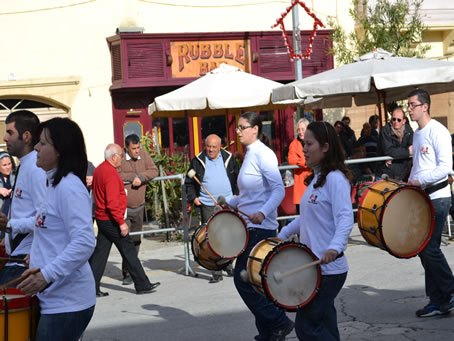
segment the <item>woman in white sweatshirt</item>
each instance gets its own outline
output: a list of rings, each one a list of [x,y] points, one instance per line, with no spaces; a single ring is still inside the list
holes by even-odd
[[[350,197],[351,183],[351,175],[344,163],[344,154],[338,138],[334,129],[328,122],[312,122],[306,129],[304,151],[307,166],[312,167],[312,174],[305,180],[308,186],[300,202],[300,216],[282,229],[279,235],[279,239],[286,239],[297,233],[301,242],[309,247],[321,261],[322,277],[320,289],[314,300],[307,305],[297,311],[295,322],[295,330],[299,340],[318,340],[323,341],[340,340],[337,324],[337,317],[334,302],[346,279],[348,268],[347,260],[343,252],[346,248],[349,235],[353,226],[353,215]]]
[[[47,188],[46,195],[42,200],[42,205],[36,217],[34,236],[30,256],[30,269],[23,274],[29,276],[17,287],[28,295],[37,295],[40,303],[41,314],[37,329],[36,341],[78,340],[87,326],[93,314],[96,300],[94,279],[88,261],[95,247],[95,241],[91,213],[91,201],[85,183],[87,159],[83,134],[76,123],[66,118],[55,118],[40,124],[40,138],[35,147],[37,154],[37,166],[47,172]]]

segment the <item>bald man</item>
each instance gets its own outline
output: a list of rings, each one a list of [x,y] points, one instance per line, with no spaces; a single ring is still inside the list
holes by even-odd
[[[123,182],[120,177],[117,170],[121,163],[123,152],[122,148],[116,144],[109,144],[106,148],[104,154],[105,161],[96,168],[93,174],[93,191],[96,204],[95,216],[98,228],[97,244],[94,252],[90,260],[90,265],[94,275],[96,286],[96,293],[97,297],[103,297],[108,295],[108,293],[100,291],[100,282],[103,275],[112,244],[114,243],[126,264],[135,286],[136,294],[144,294],[152,292],[160,283],[150,283],[138,258],[135,247],[129,235],[129,228],[125,221],[125,214],[127,203],[127,199]]]
[[[215,134],[211,134],[205,140],[205,150],[192,159],[189,170],[193,169],[196,173],[196,176],[202,184],[215,199],[221,196],[225,197],[227,202],[235,195],[239,193],[237,182],[239,167],[235,157],[229,152],[221,148],[221,138]],[[201,209],[201,218],[203,225],[214,214],[215,204],[209,195],[194,179],[187,176],[185,180],[186,190],[188,202],[192,203]],[[216,283],[222,280],[222,271],[215,271],[209,283]],[[231,266],[229,266],[226,271],[231,274]]]

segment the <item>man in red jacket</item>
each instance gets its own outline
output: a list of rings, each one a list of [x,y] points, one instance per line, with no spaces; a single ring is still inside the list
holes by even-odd
[[[95,213],[98,230],[97,242],[95,250],[90,260],[90,264],[93,272],[96,284],[96,293],[99,298],[109,294],[100,291],[100,282],[105,268],[112,244],[115,244],[125,262],[133,280],[137,294],[143,294],[152,292],[160,283],[150,283],[137,256],[135,248],[129,235],[129,230],[124,218],[127,204],[127,200],[123,183],[116,169],[120,166],[123,153],[121,147],[116,144],[109,144],[104,153],[105,161],[96,168],[93,174],[93,191],[95,199],[96,207]]]

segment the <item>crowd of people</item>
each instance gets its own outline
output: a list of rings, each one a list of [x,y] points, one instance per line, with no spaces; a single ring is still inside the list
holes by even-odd
[[[346,117],[332,125],[326,122],[310,122],[302,118],[296,125],[296,137],[289,147],[288,162],[300,167],[295,173],[293,202],[298,205],[299,216],[280,229],[277,220],[277,209],[284,197],[285,191],[275,152],[269,146],[269,140],[263,133],[260,115],[255,112],[240,113],[236,130],[238,139],[246,151],[241,166],[231,153],[221,148],[221,138],[213,133],[206,137],[205,150],[192,159],[185,182],[188,204],[199,211],[202,224],[207,224],[218,209],[232,209],[242,218],[249,235],[244,251],[232,262],[213,272],[210,283],[222,281],[224,271],[231,275],[238,293],[254,317],[257,331],[256,340],[266,341],[283,340],[294,329],[299,340],[340,340],[335,301],[346,280],[349,269],[345,250],[354,223],[351,201],[351,188],[360,183],[382,179],[391,179],[422,188],[430,197],[435,213],[435,226],[432,238],[419,256],[424,269],[426,293],[430,302],[415,313],[419,318],[443,314],[454,310],[454,276],[440,248],[441,235],[451,203],[451,192],[447,177],[452,171],[451,135],[444,126],[430,117],[430,96],[423,90],[414,90],[408,96],[408,110],[411,118],[419,127],[413,132],[401,106],[392,110],[390,122],[380,129],[378,117],[374,115],[365,124],[358,140],[350,126],[350,119]],[[0,153],[1,202],[0,225],[6,252],[12,258],[25,261],[8,262],[0,272],[0,284],[7,284],[21,276],[25,279],[16,286],[27,295],[37,296],[40,304],[40,315],[35,340],[78,340],[91,320],[97,298],[107,296],[99,287],[113,242],[123,258],[123,285],[133,284],[137,294],[149,294],[159,286],[159,282],[152,283],[145,273],[138,256],[141,238],[128,233],[142,231],[145,200],[145,188],[148,182],[158,175],[158,170],[152,159],[140,146],[140,137],[133,135],[125,137],[125,149],[116,144],[109,144],[104,151],[104,161],[96,168],[88,163],[83,134],[78,125],[68,118],[54,118],[42,123],[34,113],[26,110],[12,112],[6,119],[5,140],[8,152]],[[245,277],[250,252],[265,239],[293,240],[295,235],[321,262],[321,283],[315,298],[297,310],[295,321],[291,320],[283,309],[257,290]],[[392,160],[347,165],[344,160],[391,155]],[[16,168],[13,157],[19,158],[20,166]],[[98,231],[95,238],[93,223],[95,219]]]

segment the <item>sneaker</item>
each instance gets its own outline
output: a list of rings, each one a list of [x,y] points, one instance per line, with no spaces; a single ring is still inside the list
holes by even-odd
[[[271,341],[284,341],[287,335],[290,334],[294,327],[294,322],[290,320],[289,320],[288,324],[284,328],[277,330],[273,331],[269,339]]]
[[[454,295],[448,302],[443,304],[440,306],[440,310],[441,314],[445,314],[449,313],[449,312],[454,310]]]
[[[419,317],[428,317],[442,314],[440,310],[440,306],[432,304],[428,304],[423,308],[416,311],[416,316]]]

